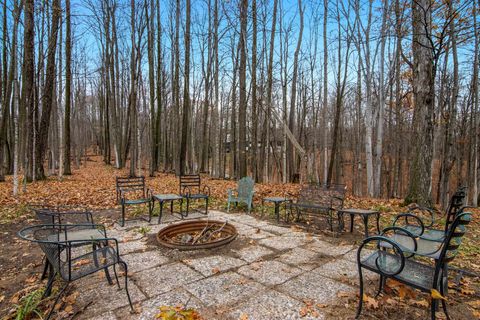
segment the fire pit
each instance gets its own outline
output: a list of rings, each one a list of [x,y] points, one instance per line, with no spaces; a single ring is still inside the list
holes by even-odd
[[[195,221],[191,221],[183,222],[171,225],[164,228],[158,232],[157,237],[158,242],[162,245],[169,248],[183,250],[208,249],[226,245],[235,239],[237,235],[237,231],[234,226],[226,221],[225,222],[210,220],[199,220]]]

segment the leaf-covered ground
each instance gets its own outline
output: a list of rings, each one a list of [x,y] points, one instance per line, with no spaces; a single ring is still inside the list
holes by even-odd
[[[15,236],[16,230],[33,221],[31,214],[27,209],[27,204],[33,203],[78,205],[96,210],[116,208],[115,177],[126,175],[128,170],[119,170],[103,164],[100,157],[91,157],[80,168],[73,170],[73,175],[63,177],[61,181],[56,177],[50,177],[48,180],[27,184],[25,192],[21,191],[17,197],[12,196],[12,176],[7,177],[7,182],[0,184],[0,264],[2,272],[0,276],[0,306],[8,304],[18,304],[20,297],[25,296],[25,292],[32,292],[36,287],[37,275],[28,270],[39,265],[40,254],[34,254],[31,247],[19,241]],[[428,302],[425,297],[399,284],[391,283],[387,286],[387,293],[376,299],[371,298],[372,291],[368,292],[365,298],[366,307],[363,316],[372,319],[395,315],[394,319],[402,319],[401,311],[411,307],[428,308]],[[452,267],[465,269],[474,274],[480,274],[480,225],[479,210],[474,210],[474,219],[462,244],[461,250]],[[480,300],[479,279],[473,276],[460,279],[461,286],[452,286],[448,299],[455,309],[459,306],[480,319]],[[352,207],[378,210],[382,212],[381,225],[387,227],[396,213],[408,211],[399,199],[372,199],[347,196],[344,207]],[[267,210],[267,216],[262,213],[261,198],[268,196],[282,196],[295,197],[299,189],[299,184],[255,184],[255,207],[254,214],[268,218],[273,212]],[[234,181],[214,179],[204,175],[203,182],[211,188],[211,206],[220,209],[226,209],[227,189],[236,187]],[[155,193],[178,193],[178,181],[174,174],[157,173],[155,177],[147,177],[147,185]],[[338,304],[329,313],[335,318],[351,318],[358,300],[357,296],[341,296]],[[358,233],[334,236],[359,245],[363,237]],[[306,304],[304,315],[312,315],[316,309],[325,307]],[[115,216],[102,217],[102,221],[114,221]],[[37,295],[33,294],[28,297],[35,301]],[[452,272],[453,278],[457,274]]]

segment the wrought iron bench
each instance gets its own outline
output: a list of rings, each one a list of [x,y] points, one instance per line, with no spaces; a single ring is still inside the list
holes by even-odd
[[[202,186],[201,181],[200,175],[196,174],[192,174],[190,175],[181,175],[179,178],[179,190],[180,195],[186,199],[186,204],[187,208],[186,211],[186,215],[188,215],[190,207],[190,200],[205,200],[205,211],[198,211],[206,215],[208,214],[208,207],[210,192],[210,188],[206,185]]]
[[[148,220],[144,219],[149,222],[151,221],[152,209],[152,201],[151,194],[150,190],[146,188],[145,179],[144,175],[139,177],[116,177],[116,195],[117,203],[121,204],[122,207],[121,212],[121,221],[120,225],[123,227],[125,223],[125,210],[127,205],[132,205],[147,204],[149,216]],[[127,198],[127,194],[133,194],[136,196],[133,198]]]
[[[341,184],[322,185],[310,184],[305,184],[300,190],[296,201],[288,203],[287,206],[289,210],[287,210],[289,216],[296,216],[296,221],[300,221],[300,215],[304,214],[312,216],[316,216],[320,215],[326,217],[331,231],[333,231],[333,215],[337,210],[342,209],[346,191],[346,186]],[[295,211],[295,215],[292,212]]]
[[[237,188],[235,189],[227,189],[228,194],[227,211],[228,213],[230,209],[230,203],[233,202],[237,207],[239,203],[245,203],[248,209],[248,213],[250,213],[253,204],[254,188],[254,180],[250,177],[244,177],[238,181]]]
[[[461,187],[453,194],[449,202],[449,204],[446,210],[446,219],[444,228],[440,229],[435,229],[436,223],[435,215],[436,211],[434,209],[423,207],[416,205],[410,208],[411,212],[400,214],[396,216],[393,222],[392,226],[399,226],[411,232],[420,238],[433,241],[443,242],[450,225],[458,214],[462,213],[467,208],[471,208],[468,206],[464,206],[466,195],[466,187]],[[427,212],[430,216],[430,221],[427,223],[418,214],[414,214],[415,210],[418,210],[422,212]]]
[[[116,270],[116,265],[120,264],[123,268],[125,272],[125,284],[124,286],[131,309],[133,312],[133,307],[128,290],[127,265],[120,257],[118,247],[118,243],[116,239],[106,237],[104,226],[91,224],[75,225],[44,224],[27,227],[19,231],[18,235],[23,239],[37,243],[47,258],[54,272],[49,278],[47,285],[47,291],[50,291],[56,276],[65,282],[48,314],[47,319],[50,318],[58,301],[71,282],[79,279],[91,274],[113,267],[116,281],[119,288],[120,286]],[[93,229],[97,229],[103,231],[104,237],[91,238],[89,233]],[[91,246],[90,250],[85,249]]]
[[[466,230],[466,226],[471,220],[471,213],[460,213],[454,220],[450,226],[447,235],[441,244],[435,257],[431,256],[435,263],[429,264],[412,259],[418,254],[418,247],[417,238],[407,230],[399,227],[390,227],[384,230],[383,235],[373,236],[365,239],[357,251],[357,262],[360,281],[359,296],[359,303],[357,311],[356,318],[360,316],[362,310],[364,289],[363,282],[363,275],[362,270],[365,269],[380,275],[379,285],[377,296],[382,290],[385,282],[387,278],[391,278],[424,292],[431,293],[432,289],[437,290],[442,296],[446,294],[447,285],[447,265],[456,257],[463,236]],[[412,250],[397,242],[394,238],[385,236],[389,231],[409,238]],[[432,299],[431,306],[431,319],[436,319],[436,313],[438,299]],[[374,245],[373,253],[368,253],[362,256],[362,251],[369,247],[366,245]],[[442,308],[449,319],[446,302],[442,298]]]

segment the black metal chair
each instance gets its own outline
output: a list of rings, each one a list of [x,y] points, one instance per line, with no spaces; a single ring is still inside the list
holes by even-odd
[[[189,212],[190,200],[205,200],[205,212],[198,211],[206,215],[208,214],[208,206],[210,194],[210,188],[206,185],[202,186],[201,181],[200,175],[196,174],[192,174],[190,175],[181,175],[179,178],[179,191],[180,195],[186,199],[187,208],[186,211],[187,216]]]
[[[363,304],[363,296],[364,290],[362,268],[381,275],[377,295],[380,293],[387,278],[391,278],[407,285],[425,292],[430,293],[432,289],[437,290],[441,295],[445,295],[448,286],[447,281],[446,272],[448,263],[454,259],[458,251],[463,236],[466,230],[465,226],[471,221],[471,213],[460,213],[451,224],[447,235],[441,246],[439,253],[434,259],[434,263],[430,264],[412,259],[416,254],[416,250],[408,250],[402,245],[398,243],[392,238],[386,237],[385,234],[370,237],[365,239],[357,252],[357,260],[360,283],[360,298],[356,318],[360,316]],[[383,232],[393,231],[409,237],[414,249],[418,249],[418,245],[416,237],[407,230],[397,227],[391,227]],[[374,252],[362,257],[362,250],[369,244],[376,244]],[[437,299],[432,299],[431,308],[431,319],[436,319]],[[447,306],[445,300],[442,300],[442,307],[448,318]]]
[[[134,310],[128,290],[127,265],[120,257],[118,247],[118,240],[106,237],[105,229],[103,225],[81,224],[74,225],[44,224],[27,227],[21,230],[18,234],[22,239],[37,243],[45,254],[54,272],[49,278],[47,286],[47,290],[51,290],[56,274],[66,283],[59,292],[59,293],[46,319],[50,318],[59,299],[70,283],[98,271],[106,270],[112,265],[118,287],[120,287],[115,265],[119,264],[124,268],[125,274],[125,288],[131,309]],[[90,238],[89,236],[92,229],[102,230],[105,236],[101,238]],[[92,250],[84,250],[89,247],[90,245]],[[110,245],[114,243],[113,247]]]
[[[64,205],[29,204],[29,208],[35,213],[37,219],[43,224],[94,224],[94,221],[92,212],[82,207],[76,206]],[[88,238],[106,237],[106,231],[103,232],[96,228],[93,228],[89,230]],[[47,272],[49,272],[49,263],[47,258],[45,260],[44,269],[41,276],[42,280],[46,278]],[[107,279],[111,284],[112,281],[107,271]],[[85,231],[83,231],[81,235],[85,235]],[[46,292],[47,296],[50,292]],[[73,236],[73,231],[70,235]],[[54,272],[51,269],[50,272]]]
[[[121,215],[121,221],[120,225],[123,227],[125,223],[125,210],[127,205],[132,205],[147,204],[148,206],[149,217],[148,220],[143,218],[142,219],[150,222],[152,213],[152,202],[151,191],[146,187],[144,175],[139,177],[116,177],[116,193],[117,203],[121,204],[122,208]],[[128,198],[127,195],[129,194],[133,194],[137,196],[134,198]]]
[[[446,210],[446,219],[444,228],[440,229],[435,229],[436,221],[435,216],[436,212],[435,209],[423,207],[416,205],[409,208],[413,212],[398,214],[393,222],[392,226],[399,226],[409,231],[422,239],[439,242],[443,242],[450,225],[458,214],[462,213],[467,208],[471,208],[468,206],[464,206],[466,195],[466,187],[460,187],[452,196],[449,202],[449,204]],[[416,209],[422,212],[427,212],[430,216],[430,220],[427,224],[420,216],[413,213]]]

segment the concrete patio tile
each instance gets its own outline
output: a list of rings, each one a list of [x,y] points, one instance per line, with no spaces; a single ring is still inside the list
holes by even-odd
[[[190,283],[204,277],[201,274],[193,270],[181,263],[174,263],[139,272],[132,276],[135,280],[138,286],[150,297],[152,297],[169,291],[184,284]]]
[[[233,272],[227,272],[192,283],[184,287],[207,306],[212,306],[219,307],[223,305],[231,304],[250,296],[263,289],[264,287],[258,283]]]
[[[290,249],[297,247],[303,244],[304,244],[304,240],[300,238],[290,238],[278,236],[275,237],[267,238],[259,241],[259,244],[279,250],[283,250]]]
[[[117,285],[110,285],[106,282],[102,282],[87,290],[83,287],[77,287],[82,289],[76,301],[76,304],[80,309],[85,308],[85,320],[95,315],[102,314],[107,311],[114,310],[121,307],[129,305],[128,300],[124,286],[124,280],[123,276],[119,276],[120,283],[122,289],[118,289]],[[136,303],[146,299],[146,297],[139,289],[137,285],[133,282],[129,276],[128,287],[132,303]]]
[[[312,272],[327,277],[337,280],[346,281],[347,279],[349,283],[355,284],[359,284],[359,279],[357,263],[349,260],[343,259],[336,259],[325,264],[313,270]],[[362,272],[365,281],[366,280],[374,281],[379,278],[378,274],[372,272],[368,270],[363,269]]]
[[[273,251],[265,247],[256,245],[252,245],[241,249],[242,250],[235,251],[240,258],[250,263],[256,261],[260,260],[265,256],[274,253]]]
[[[316,239],[312,241],[308,242],[305,248],[322,254],[325,255],[332,256],[334,257],[343,255],[354,249],[354,246],[350,245],[341,245],[331,244],[331,243]]]
[[[297,267],[306,270],[311,270],[318,266],[318,263],[320,263],[321,255],[313,251],[300,248],[295,248],[281,255],[278,259],[280,261]]]
[[[124,242],[119,242],[119,248],[120,254],[121,256],[134,252],[141,252],[146,251],[154,247],[147,245],[146,241],[145,240],[147,239],[141,239],[143,240],[139,240]]]
[[[303,317],[300,315],[300,311],[304,304],[284,294],[274,290],[269,290],[265,292],[261,292],[235,307],[228,313],[233,319],[239,319],[242,317],[254,320],[284,320],[303,319],[307,320],[314,319],[324,319],[324,315],[319,312],[316,316],[312,316],[308,315]]]
[[[269,286],[277,285],[283,283],[292,278],[302,273],[302,270],[294,267],[292,267],[278,261],[262,261],[260,262],[255,262],[249,265],[244,266],[239,269],[238,272],[239,273],[255,280],[265,285],[271,285]]]
[[[239,259],[228,256],[218,255],[214,255],[216,256],[211,256],[193,259],[186,259],[182,261],[194,269],[199,272],[205,276],[208,276],[234,268],[238,267],[245,264],[245,262]]]
[[[152,250],[139,253],[132,253],[127,255],[123,255],[122,258],[127,264],[129,273],[141,271],[147,269],[164,264],[166,264],[169,260],[168,258],[160,254],[160,252],[156,250]]]
[[[80,320],[86,319],[91,320],[116,320],[118,319],[115,315],[113,311],[103,312],[100,311],[100,314],[94,315],[93,315],[87,311],[87,313],[80,313],[77,317],[76,315],[75,319]],[[121,318],[122,320],[124,319],[122,318]]]
[[[277,287],[277,289],[297,299],[302,301],[305,299],[314,301],[316,303],[328,304],[332,302],[336,299],[339,292],[346,292],[355,291],[354,288],[343,284],[337,281],[329,279],[313,272],[307,272]]]
[[[263,230],[259,228],[253,227],[249,227],[249,229],[245,229],[241,232],[239,231],[240,234],[251,239],[257,240],[262,239],[263,239],[275,236],[275,235],[269,232]]]
[[[276,234],[277,235],[282,235],[287,234],[292,232],[290,228],[289,227],[285,227],[277,226],[272,224],[269,224],[265,225],[259,226],[259,228],[265,231]]]
[[[185,308],[192,308],[198,310],[203,308],[203,304],[189,293],[183,288],[179,288],[162,294],[142,302],[138,308],[140,313],[135,314],[131,314],[129,308],[124,307],[115,311],[116,316],[120,319],[125,320],[148,320],[155,319],[157,314],[160,312],[159,308],[163,306],[181,306]]]

